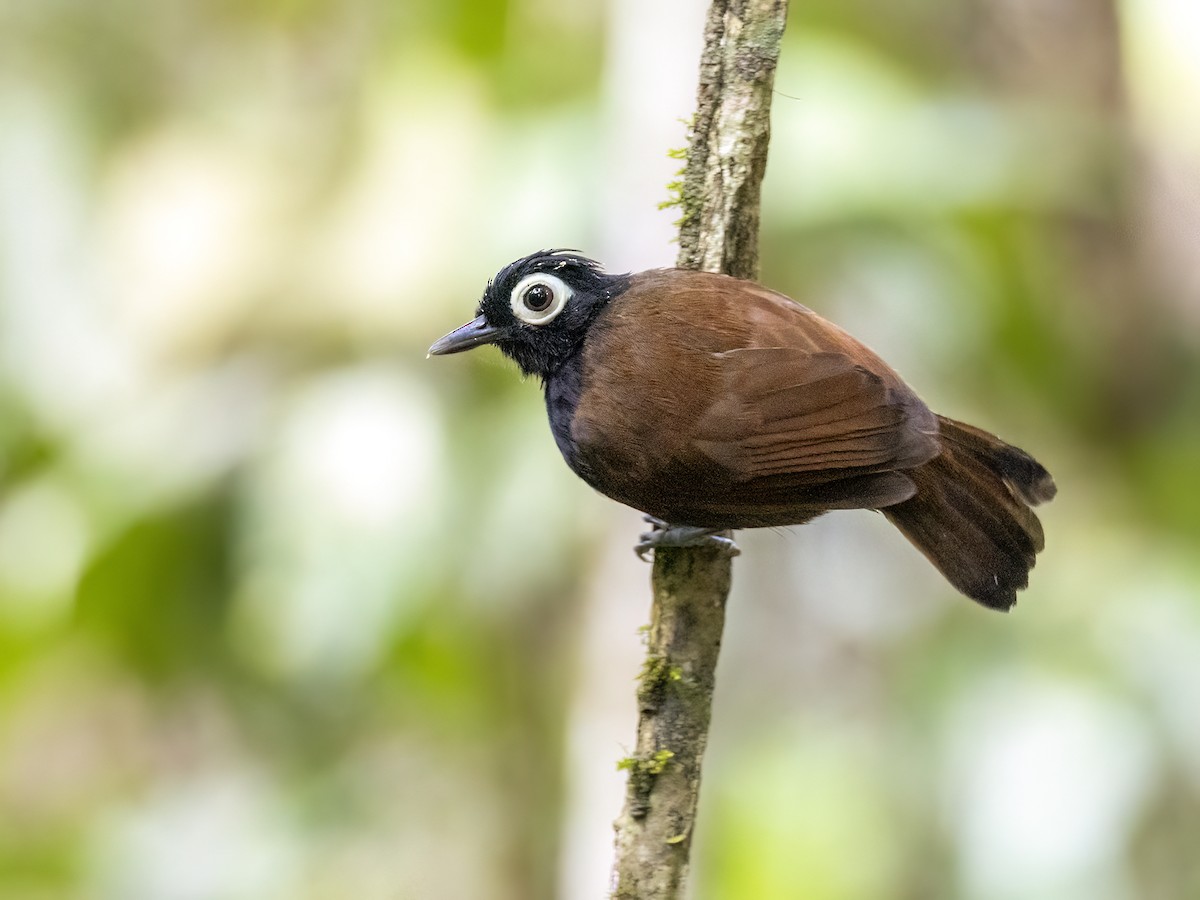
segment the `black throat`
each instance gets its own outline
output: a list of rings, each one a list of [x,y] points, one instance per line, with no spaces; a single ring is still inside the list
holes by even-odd
[[[582,343],[544,382],[545,398],[550,427],[556,443],[564,459],[573,470],[578,471],[577,446],[571,435],[571,428],[583,389],[583,348]]]

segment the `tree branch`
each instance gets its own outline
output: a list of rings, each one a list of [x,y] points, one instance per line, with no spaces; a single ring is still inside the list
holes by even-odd
[[[616,824],[615,896],[621,900],[674,900],[684,894],[725,609],[731,578],[730,559],[709,549],[656,549],[652,576],[653,596],[647,655],[638,692],[639,712],[636,753],[620,763],[629,773],[625,809]],[[766,164],[773,79],[787,12],[787,0],[712,0],[706,24],[697,103],[682,191],[679,266],[751,278],[757,277],[761,183]]]

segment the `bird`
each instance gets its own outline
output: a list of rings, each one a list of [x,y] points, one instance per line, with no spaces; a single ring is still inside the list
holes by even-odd
[[[577,250],[549,249],[530,254],[503,267],[487,284],[473,320],[443,336],[428,349],[433,357],[491,344],[542,383],[551,433],[568,467],[595,490],[642,513],[651,527],[635,546],[640,556],[667,547],[710,546],[731,556],[740,552],[731,534],[736,530],[800,525],[832,509],[878,510],[962,593],[986,607],[1006,611],[1013,606],[1045,541],[1034,507],[1053,498],[1057,489],[1049,472],[1030,455],[978,427],[933,413],[897,373],[867,346],[799,302],[757,283],[710,272],[671,268],[613,275]]]

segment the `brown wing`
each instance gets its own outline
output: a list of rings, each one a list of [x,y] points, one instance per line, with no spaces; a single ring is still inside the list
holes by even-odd
[[[637,275],[632,286],[595,323],[585,345],[587,380],[571,431],[581,449],[581,474],[611,497],[674,522],[731,527],[797,523],[830,508],[887,506],[912,496],[912,482],[897,471],[923,463],[938,453],[936,418],[890,368],[854,338],[787,298],[750,283],[710,274],[668,270]]]
[[[920,426],[924,407],[909,390],[890,386],[885,378],[841,352],[817,352],[782,347],[740,349],[717,355],[723,390],[695,425],[694,446],[725,467],[740,481],[779,475],[807,473],[815,481],[844,477],[844,470],[906,469],[936,456],[937,444]]]

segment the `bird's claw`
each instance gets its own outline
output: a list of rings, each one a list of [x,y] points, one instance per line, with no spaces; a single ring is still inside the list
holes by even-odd
[[[647,553],[660,547],[682,548],[687,547],[707,547],[716,549],[731,558],[740,555],[740,549],[731,537],[720,529],[712,529],[694,526],[677,526],[655,517],[646,514],[643,520],[652,526],[652,530],[641,534],[634,549],[639,558],[645,561],[649,561]]]

